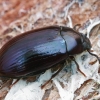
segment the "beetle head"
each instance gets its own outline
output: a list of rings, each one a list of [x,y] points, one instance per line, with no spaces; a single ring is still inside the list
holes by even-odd
[[[84,50],[87,50],[90,54],[94,56],[98,59],[100,65],[100,57],[99,57],[95,54],[91,53],[90,50],[92,46],[89,39],[88,39],[86,34],[84,35],[85,34],[81,34],[82,38],[81,37],[82,41],[82,42]]]
[[[87,37],[87,34],[81,34],[82,38],[81,37],[82,41],[82,42],[84,50],[90,50],[92,46],[91,45],[90,41]]]

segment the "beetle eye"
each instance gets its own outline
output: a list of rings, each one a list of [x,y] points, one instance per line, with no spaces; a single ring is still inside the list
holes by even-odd
[[[85,37],[87,37],[87,33],[86,32]]]
[[[89,50],[91,48],[91,44],[88,38],[87,39],[87,34],[82,34],[81,32],[81,39],[83,46],[84,50],[88,50],[87,49]]]
[[[81,40],[83,44],[84,41],[84,34],[81,33]]]

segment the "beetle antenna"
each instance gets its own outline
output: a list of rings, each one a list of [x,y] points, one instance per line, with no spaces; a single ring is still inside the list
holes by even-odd
[[[100,57],[99,57],[95,54],[91,53],[88,49],[87,51],[90,53],[88,54],[95,56],[98,60],[100,65]]]

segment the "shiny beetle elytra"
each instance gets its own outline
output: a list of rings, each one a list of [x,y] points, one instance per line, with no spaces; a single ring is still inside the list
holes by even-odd
[[[30,31],[15,37],[8,42],[1,48],[0,53],[0,76],[6,77],[17,78],[23,77],[26,76],[35,75],[40,73],[48,69],[53,67],[55,65],[69,58],[70,57],[83,52],[84,50],[90,51],[91,47],[91,44],[89,40],[85,35],[74,30],[70,28],[61,26],[50,26],[48,27],[42,28]],[[99,59],[96,55],[92,54],[95,56]]]

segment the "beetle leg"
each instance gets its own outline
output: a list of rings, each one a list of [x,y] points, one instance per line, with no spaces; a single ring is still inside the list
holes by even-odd
[[[57,72],[52,75],[52,76],[46,83],[41,86],[41,89],[43,89],[54,77],[65,67],[63,66],[59,68]]]
[[[73,56],[71,56],[71,58],[77,66],[77,70],[84,76],[86,77],[86,76],[80,69],[78,64]]]
[[[13,83],[12,84],[10,87],[10,88],[17,83],[20,79],[18,79]]]
[[[36,75],[26,76],[22,78],[26,80],[29,82],[34,82],[39,78],[40,74],[38,75]]]
[[[10,78],[10,79],[5,80],[1,86],[0,85],[0,90],[7,86],[12,84],[13,79]]]
[[[78,31],[81,26],[81,24],[77,24],[72,28],[77,31]]]

